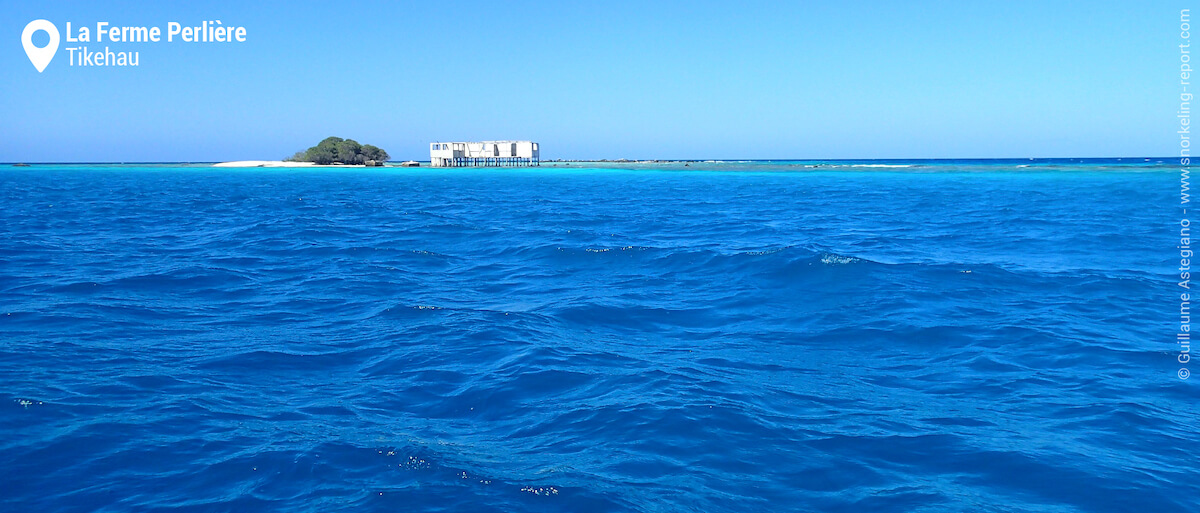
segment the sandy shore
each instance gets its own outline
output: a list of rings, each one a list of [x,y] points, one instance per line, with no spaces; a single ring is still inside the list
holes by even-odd
[[[303,167],[367,167],[363,165],[318,165],[311,162],[270,161],[258,160],[251,160],[249,161],[236,161],[213,164],[213,167],[268,167],[273,168],[278,167],[282,168]]]

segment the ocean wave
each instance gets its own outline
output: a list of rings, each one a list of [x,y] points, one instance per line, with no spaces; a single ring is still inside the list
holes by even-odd
[[[1178,245],[1162,227],[1176,222],[1160,209],[1173,174],[1068,163],[1033,173],[1012,173],[1013,163],[919,164],[921,173],[824,173],[839,162],[721,163],[724,170],[785,173],[491,170],[450,176],[439,172],[248,173],[195,169],[152,173],[76,167],[0,175],[0,391],[0,464],[4,464],[5,505],[14,511],[141,510],[771,511],[784,509],[898,511],[1070,511],[1180,510],[1198,501],[1185,442],[1195,439],[1192,384],[1176,378],[1178,347],[1162,340],[1163,295],[1177,266],[1160,250]]]
[[[832,254],[826,254],[821,256],[820,262],[824,264],[835,265],[843,265],[856,263],[862,261],[857,258]]]

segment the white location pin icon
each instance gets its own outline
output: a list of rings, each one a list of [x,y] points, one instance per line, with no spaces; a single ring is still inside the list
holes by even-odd
[[[22,33],[22,44],[27,55],[40,74],[45,69],[56,54],[60,40],[59,32],[54,24],[44,19],[38,19],[27,24]],[[44,47],[39,48],[33,44],[32,38],[33,34],[40,30],[47,32],[49,36],[49,43]]]

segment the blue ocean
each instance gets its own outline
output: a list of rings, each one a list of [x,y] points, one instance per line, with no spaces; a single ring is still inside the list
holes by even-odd
[[[1127,159],[629,163],[544,163],[538,168],[454,169],[404,168],[225,169],[199,165],[41,165],[0,168],[0,510],[16,512],[481,511],[512,512],[1184,512],[1200,503],[1200,389],[1178,373],[1179,173],[1170,160]]]

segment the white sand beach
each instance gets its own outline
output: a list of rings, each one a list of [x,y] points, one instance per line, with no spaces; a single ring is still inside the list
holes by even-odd
[[[252,160],[246,161],[235,161],[213,164],[213,167],[268,167],[272,168],[315,167],[367,167],[363,165],[344,165],[340,164],[328,165],[320,165],[310,162],[278,161]]]

